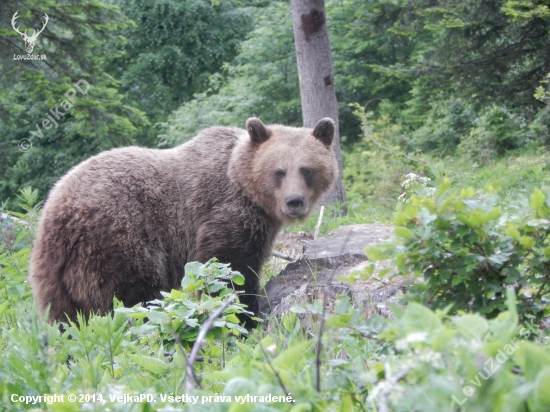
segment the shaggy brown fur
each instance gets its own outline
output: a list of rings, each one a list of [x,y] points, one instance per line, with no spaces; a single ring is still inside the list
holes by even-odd
[[[247,120],[247,130],[216,126],[202,131],[193,140],[173,149],[161,150],[132,147],[109,150],[82,162],[56,183],[44,207],[37,238],[31,257],[30,280],[39,307],[43,312],[50,305],[49,320],[76,319],[76,311],[105,313],[112,310],[113,295],[128,306],[162,297],[159,291],[169,291],[180,286],[185,264],[190,261],[204,262],[215,257],[245,275],[245,294],[240,300],[256,312],[256,295],[260,292],[258,274],[271,249],[273,239],[283,224],[304,218],[321,195],[328,190],[336,178],[337,164],[331,148],[335,124],[328,118],[320,120],[313,130],[275,125],[267,127],[257,118]]]

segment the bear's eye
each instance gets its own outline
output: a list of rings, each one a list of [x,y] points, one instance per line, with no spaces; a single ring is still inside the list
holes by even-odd
[[[275,171],[275,178],[278,180],[282,179],[286,174],[287,173],[283,170],[279,170]]]
[[[312,169],[303,167],[304,168],[300,168],[300,171],[301,173],[304,177],[305,178],[311,177],[313,173],[313,171]]]

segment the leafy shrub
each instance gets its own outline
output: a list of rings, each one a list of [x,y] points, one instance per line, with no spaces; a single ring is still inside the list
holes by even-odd
[[[363,138],[361,142],[355,144],[352,151],[344,151],[343,155],[344,169],[343,179],[346,190],[351,196],[358,195],[365,200],[379,202],[394,209],[395,200],[401,192],[400,183],[403,176],[412,171],[422,171],[426,169],[424,162],[407,154],[403,148],[404,132],[400,125],[392,122],[392,118],[385,114],[373,119],[371,113],[366,113],[363,107],[353,103],[354,113],[362,121]]]
[[[550,410],[548,391],[550,372],[550,353],[548,346],[526,341],[524,338],[537,336],[537,326],[527,322],[519,324],[513,292],[509,289],[507,294],[506,311],[490,321],[477,314],[461,314],[451,317],[444,311],[433,311],[416,303],[411,303],[403,310],[396,310],[396,319],[389,322],[388,328],[377,336],[390,344],[385,356],[370,366],[363,377],[369,389],[367,401],[377,406],[377,410],[401,412],[412,411],[525,412],[542,412]]]
[[[173,113],[164,125],[165,133],[160,136],[159,147],[167,147],[182,143],[190,139],[201,129],[215,125],[227,125],[243,127],[247,119],[251,116],[260,117],[266,124],[273,123],[302,126],[299,90],[293,37],[291,11],[288,3],[277,1],[258,8],[253,17],[256,28],[249,34],[249,38],[240,44],[239,53],[231,64],[224,65],[222,73],[210,76],[208,90],[197,94]]]
[[[431,104],[431,108],[423,125],[412,133],[412,138],[409,146],[418,149],[425,153],[434,152],[440,153],[446,151],[453,151],[459,144],[462,138],[468,135],[468,133],[473,125],[474,118],[470,110],[464,102],[459,98],[452,98],[446,101],[440,101],[440,99],[435,99]]]
[[[204,264],[196,262],[187,263],[185,267],[185,275],[181,283],[182,289],[169,292],[160,292],[165,299],[149,302],[146,307],[136,306],[132,308],[117,308],[115,312],[125,314],[132,319],[138,321],[131,331],[137,335],[141,336],[144,342],[151,340],[151,336],[155,337],[160,333],[161,338],[172,348],[177,337],[184,342],[192,342],[197,338],[202,324],[207,320],[209,316],[225,303],[227,296],[236,292],[228,286],[227,282],[232,282],[238,285],[244,284],[244,277],[238,272],[231,271],[228,264],[218,263],[215,258]],[[232,330],[236,335],[247,334],[247,330],[240,326],[237,314],[254,315],[245,310],[243,304],[235,303],[228,306],[215,322],[207,337],[219,339]],[[143,323],[144,318],[148,319],[147,323]]]
[[[535,190],[529,199],[522,199],[505,211],[497,203],[497,196],[489,193],[475,193],[473,189],[465,189],[458,195],[450,193],[450,180],[444,178],[433,196],[413,195],[405,208],[395,215],[397,242],[368,248],[367,253],[370,259],[377,260],[394,257],[400,275],[413,275],[422,279],[411,287],[408,297],[412,300],[427,303],[430,307],[442,309],[452,304],[454,310],[466,310],[479,312],[492,319],[505,309],[505,289],[512,288],[517,292],[520,305],[520,316],[538,321],[550,312],[547,307],[550,290],[550,191]]]
[[[529,132],[534,136],[534,140],[539,142],[547,146],[550,146],[550,88],[550,74],[546,76],[546,77],[537,88],[534,95],[535,98],[546,104],[546,107],[538,112],[533,121],[528,125]]]
[[[527,141],[522,141],[525,130],[520,129],[519,119],[504,107],[496,105],[493,105],[475,121],[475,125],[461,142],[458,148],[460,153],[480,161],[485,162],[497,156],[503,155],[506,151],[511,150],[524,145]]]
[[[19,206],[26,212],[8,212],[12,216],[16,216],[15,220],[9,218],[0,224],[0,299],[0,319],[5,316],[7,323],[13,327],[17,326],[16,316],[14,308],[16,303],[31,298],[32,294],[27,280],[28,266],[32,241],[36,230],[39,213],[38,191],[31,188],[23,188],[17,197],[20,201]]]

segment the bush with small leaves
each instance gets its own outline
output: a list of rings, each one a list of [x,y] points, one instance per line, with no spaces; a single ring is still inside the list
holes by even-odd
[[[244,276],[238,272],[232,271],[227,264],[218,263],[215,258],[203,264],[196,262],[187,263],[185,267],[185,275],[181,283],[182,289],[161,293],[165,299],[151,301],[144,307],[138,305],[132,308],[117,308],[115,312],[125,314],[134,320],[134,326],[131,331],[146,340],[149,335],[155,335],[159,332],[165,342],[172,342],[171,346],[179,340],[186,342],[191,342],[195,341],[199,333],[201,325],[221,306],[225,303],[227,296],[236,292],[228,285],[228,281],[238,285],[244,284]],[[206,338],[220,338],[231,331],[236,335],[247,334],[247,330],[240,325],[238,314],[254,315],[244,309],[245,305],[238,303],[233,303],[227,307],[214,323]],[[145,317],[148,321],[144,322]]]
[[[394,217],[396,239],[392,242],[367,248],[367,256],[372,260],[394,259],[399,273],[404,276],[413,275],[420,279],[412,285],[407,296],[409,300],[423,302],[434,308],[442,309],[450,305],[456,310],[466,310],[479,312],[490,318],[497,316],[505,307],[505,290],[512,287],[518,295],[520,316],[538,321],[550,313],[548,306],[550,290],[550,190],[535,189],[531,196],[513,202],[504,209],[498,205],[498,197],[493,193],[476,192],[472,189],[462,190],[460,194],[453,194],[450,189],[450,181],[444,178],[433,195],[411,195],[409,203]]]

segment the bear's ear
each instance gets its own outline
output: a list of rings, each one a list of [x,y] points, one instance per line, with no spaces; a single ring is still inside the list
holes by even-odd
[[[246,124],[246,128],[250,137],[250,138],[253,143],[260,144],[268,140],[271,134],[271,133],[259,118],[252,117],[247,120]]]
[[[335,129],[335,125],[334,121],[330,118],[326,117],[319,120],[315,125],[313,131],[313,136],[320,140],[326,147],[330,147],[332,143],[334,137]]]

